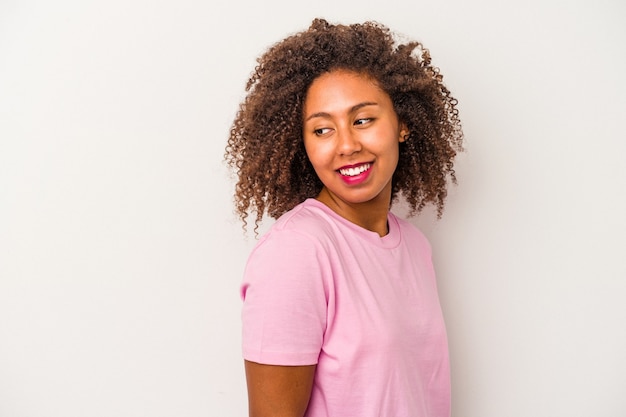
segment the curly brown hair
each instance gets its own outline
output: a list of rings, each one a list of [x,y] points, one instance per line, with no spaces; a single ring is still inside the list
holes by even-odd
[[[302,137],[303,106],[309,86],[320,75],[335,69],[349,70],[373,77],[390,97],[400,121],[406,125],[410,133],[400,145],[399,161],[392,180],[392,203],[402,194],[410,209],[409,216],[418,213],[429,203],[434,204],[441,217],[447,192],[448,180],[456,184],[453,164],[457,151],[462,151],[463,134],[456,106],[457,102],[446,87],[438,68],[432,66],[429,51],[417,40],[398,45],[388,28],[376,22],[346,25],[333,25],[322,19],[315,19],[307,30],[292,35],[272,46],[257,60],[258,64],[246,84],[247,95],[242,103],[232,125],[225,153],[225,160],[238,174],[235,195],[236,212],[246,226],[249,214],[254,213],[256,227],[266,213],[275,219],[307,198],[318,196],[323,186],[307,157]]]

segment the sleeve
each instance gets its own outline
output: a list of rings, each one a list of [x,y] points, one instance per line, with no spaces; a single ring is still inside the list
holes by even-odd
[[[314,240],[307,236],[293,231],[275,231],[260,242],[250,255],[246,266],[241,292],[243,301],[242,316],[242,347],[244,359],[259,363],[277,365],[311,365],[317,363],[326,326],[327,300],[320,256],[322,252]]]

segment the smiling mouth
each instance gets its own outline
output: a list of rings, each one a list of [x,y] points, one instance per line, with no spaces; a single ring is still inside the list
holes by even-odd
[[[351,177],[358,175],[370,169],[371,167],[371,163],[368,163],[354,167],[346,168],[341,168],[338,170],[341,175]]]

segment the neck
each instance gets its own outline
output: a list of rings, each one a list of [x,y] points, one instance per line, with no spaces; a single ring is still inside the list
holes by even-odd
[[[388,228],[387,218],[389,210],[391,197],[391,190],[382,193],[374,199],[363,203],[350,203],[342,200],[330,192],[324,187],[316,199],[323,203],[338,214],[354,224],[373,232],[378,233],[381,237],[387,235],[389,231]]]

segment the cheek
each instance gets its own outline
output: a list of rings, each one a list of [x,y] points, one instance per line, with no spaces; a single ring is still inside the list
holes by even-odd
[[[387,145],[383,152],[387,155],[387,159],[393,168],[394,172],[396,168],[399,160],[400,146],[399,141],[390,141]]]
[[[312,164],[315,158],[314,155],[314,150],[305,140],[304,144],[306,155],[309,160]]]
[[[311,163],[315,166],[322,163],[327,159],[328,153],[328,146],[324,146],[324,144],[319,142],[315,143],[307,141],[303,144],[305,145],[305,150],[308,158]]]

